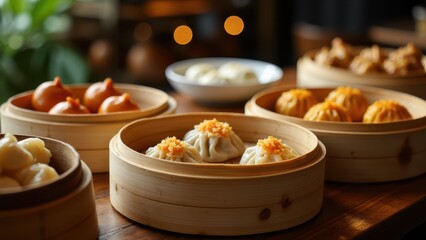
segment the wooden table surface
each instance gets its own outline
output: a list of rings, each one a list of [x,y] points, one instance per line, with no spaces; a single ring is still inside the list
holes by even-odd
[[[109,198],[109,176],[106,172],[102,174],[94,174],[94,181],[95,197],[100,231],[98,239],[171,239],[175,240],[180,239],[328,239],[401,239],[407,233],[422,224],[426,223],[426,174],[412,179],[388,183],[372,184],[350,184],[325,182],[323,207],[319,214],[309,221],[293,228],[276,232],[256,235],[229,237],[217,237],[181,234],[160,230],[133,222],[120,214],[111,206]],[[178,102],[176,113],[202,111],[212,111],[243,112],[243,104],[226,107],[211,107],[199,105],[187,98],[175,93],[170,93]],[[282,84],[294,85],[296,75],[294,69],[284,69],[285,75]]]

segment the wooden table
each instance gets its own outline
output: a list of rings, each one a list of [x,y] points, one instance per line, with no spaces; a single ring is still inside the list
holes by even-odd
[[[373,184],[349,184],[325,182],[323,207],[319,214],[309,221],[303,224],[293,228],[276,232],[256,235],[219,238],[221,237],[197,236],[174,233],[160,230],[133,222],[120,214],[111,206],[109,198],[109,174],[94,174],[94,186],[100,232],[99,239],[174,239],[295,239],[386,239],[401,239],[404,235],[418,226],[426,223],[426,174],[412,179],[389,183]],[[210,107],[198,105],[187,98],[175,93],[170,93],[178,102],[177,112],[212,111],[243,112],[243,104],[227,107]],[[295,69],[285,69],[285,76],[281,83],[295,86]]]

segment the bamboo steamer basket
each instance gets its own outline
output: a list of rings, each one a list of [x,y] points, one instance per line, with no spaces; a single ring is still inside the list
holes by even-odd
[[[104,114],[86,114],[74,115],[70,114],[54,115],[43,112],[36,111],[31,109],[31,101],[32,91],[25,92],[14,96],[1,106],[0,110],[2,123],[1,128],[2,132],[13,132],[19,134],[24,134],[42,136],[58,139],[71,144],[79,153],[82,159],[89,167],[93,173],[104,172],[109,172],[108,155],[108,145],[111,138],[126,124],[136,119],[160,115],[166,115],[172,113],[176,110],[177,104],[175,100],[163,91],[148,87],[129,84],[122,84],[116,83],[115,86],[120,92],[128,92],[140,107],[141,111],[134,111]],[[70,86],[71,91],[82,100],[85,90],[90,84]]]
[[[313,60],[315,53],[319,50],[314,50],[308,52],[297,61],[297,83],[298,87],[312,88],[329,87],[335,87],[343,85],[347,85],[360,87],[367,86],[382,88],[404,92],[421,98],[426,99],[426,72],[413,72],[403,75],[379,73],[357,74],[349,70],[328,66],[324,66],[317,63]],[[426,57],[423,57],[423,65],[426,66]]]
[[[170,231],[191,234],[214,235],[246,235],[274,231],[293,227],[307,221],[315,216],[322,207],[323,193],[325,148],[313,133],[299,126],[286,122],[232,113],[191,113],[149,118],[135,121],[123,127],[110,143],[110,198],[112,206],[123,215],[139,223]],[[141,153],[149,147],[154,146],[167,136],[175,136],[181,139],[185,133],[204,120],[214,118],[229,123],[236,134],[240,136],[245,143],[254,143],[270,135],[280,138],[295,149],[301,156],[288,161],[256,165],[243,165],[228,163],[205,164],[180,163],[148,157]]]
[[[59,174],[59,178],[36,186],[28,186],[21,189],[15,188],[0,189],[0,231],[2,239],[93,239],[97,238],[99,229],[98,225],[91,172],[85,163],[81,161],[79,155],[75,149],[70,145],[60,141],[48,138],[38,137],[44,141],[47,148],[51,151],[52,155],[51,161],[49,165],[55,168]],[[20,140],[33,136],[14,135]]]
[[[284,87],[268,89],[257,94],[245,104],[245,114],[266,117],[278,120],[289,121],[303,126],[312,131],[327,148],[325,178],[329,181],[362,183],[385,182],[405,179],[417,176],[426,172],[426,144],[426,101],[415,96],[396,91],[371,87],[359,87],[370,104],[379,99],[391,99],[399,102],[406,107],[413,117],[413,120],[376,124],[332,122],[324,122],[309,121],[294,117],[282,115],[274,111],[274,105],[282,92],[291,89]],[[335,88],[308,88],[318,99],[322,99]]]

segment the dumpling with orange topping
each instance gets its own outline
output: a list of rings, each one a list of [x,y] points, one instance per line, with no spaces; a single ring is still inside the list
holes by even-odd
[[[342,106],[341,105],[331,101],[327,100],[325,101],[317,104],[310,108],[306,114],[305,114],[303,119],[305,120],[314,121],[327,121],[346,122],[350,122],[352,121],[350,116],[346,109]]]
[[[328,100],[339,104],[345,108],[353,121],[357,121],[358,122],[362,121],[363,116],[365,112],[369,105],[368,101],[365,97],[360,89],[347,86],[339,86],[339,87],[330,92],[326,98]]]
[[[300,155],[294,151],[291,147],[284,143],[282,143],[281,139],[271,136],[267,137],[269,138],[258,140],[257,145],[247,148],[243,154],[240,161],[240,165],[249,165],[266,163],[277,162],[298,157]]]
[[[368,107],[363,117],[363,123],[381,123],[408,120],[412,119],[412,115],[409,112],[406,107],[395,101],[391,100],[378,100]]]
[[[291,116],[302,118],[310,108],[318,102],[317,98],[313,94],[312,92],[306,89],[290,89],[290,90],[282,92],[280,96],[277,100],[275,106],[275,111],[281,114]]]
[[[160,143],[153,147],[148,148],[145,154],[150,157],[158,158],[168,160],[179,162],[202,163],[202,159],[200,154],[197,149],[193,146],[184,141],[179,140],[175,137],[168,137],[164,139]]]
[[[183,140],[194,146],[199,152],[204,162],[223,162],[227,160],[241,156],[245,149],[244,143],[238,135],[236,135],[229,124],[225,122],[221,122],[214,118],[210,120],[205,120],[197,125],[194,126],[194,129],[186,133]]]

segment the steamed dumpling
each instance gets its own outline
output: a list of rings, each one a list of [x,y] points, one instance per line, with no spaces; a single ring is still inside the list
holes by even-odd
[[[239,163],[243,165],[258,164],[276,162],[294,158],[300,156],[289,146],[281,142],[281,139],[278,139],[272,136],[267,137],[269,138],[258,140],[257,145],[247,148],[244,153]]]
[[[12,178],[8,176],[0,176],[0,189],[4,188],[19,187],[20,187],[20,186],[19,182]]]
[[[329,93],[326,99],[330,101],[334,102],[344,107],[347,111],[353,121],[362,121],[363,116],[365,112],[369,105],[368,101],[359,89],[345,86],[340,86],[334,90]]]
[[[33,155],[26,149],[22,146],[18,144],[16,137],[9,133],[6,133],[4,137],[0,141],[0,167],[4,170],[8,170],[13,171],[27,166],[34,163]]]
[[[196,148],[189,144],[174,137],[168,137],[164,139],[160,143],[153,147],[148,148],[145,154],[150,157],[158,158],[168,160],[179,162],[202,163],[202,159],[200,154]]]
[[[352,121],[350,116],[347,111],[344,107],[336,103],[329,101],[325,101],[320,103],[319,103],[310,108],[308,112],[305,115],[303,119],[305,120],[316,121],[329,121],[346,122],[350,122]]]
[[[404,120],[408,120],[412,119],[412,116],[406,108],[402,105],[395,101],[391,100],[378,100],[368,107],[364,115],[363,120],[364,123],[381,123],[399,121]]]
[[[216,69],[214,65],[206,63],[199,63],[197,64],[191,65],[185,72],[185,77],[190,80],[195,82],[199,80],[202,76],[211,71],[216,72]]]
[[[310,90],[304,89],[292,89],[287,91],[282,92],[275,105],[275,111],[281,114],[296,117],[303,118],[303,117],[309,109],[309,108],[319,102]]]
[[[48,164],[50,163],[50,159],[52,155],[50,151],[45,146],[45,145],[44,141],[38,138],[28,138],[18,142],[18,144],[30,152],[35,162]]]
[[[253,71],[252,69],[245,65],[237,62],[229,62],[222,65],[218,68],[218,74],[220,78],[222,78],[227,79],[228,83],[233,84],[248,84],[257,83],[258,79],[256,75]]]
[[[43,163],[36,163],[27,167],[20,169],[18,173],[16,175],[16,180],[23,186],[35,184],[39,184],[46,181],[58,178],[59,176],[55,169],[48,165]]]
[[[205,120],[199,124],[194,126],[194,129],[186,133],[183,140],[194,146],[199,152],[204,162],[222,162],[237,157],[241,156],[245,149],[244,144],[240,137],[235,134],[229,124],[225,122],[221,122],[214,118],[211,120]]]

